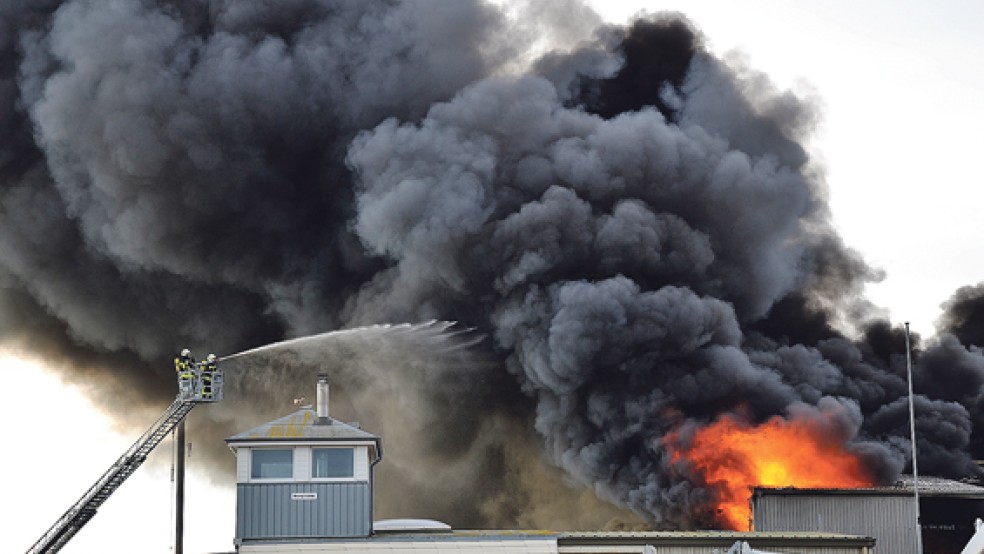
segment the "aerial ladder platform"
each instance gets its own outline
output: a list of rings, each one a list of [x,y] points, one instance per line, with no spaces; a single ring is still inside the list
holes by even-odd
[[[196,363],[189,358],[188,365],[184,366],[184,378],[179,368],[179,391],[176,398],[160,417],[92,486],[75,504],[66,511],[44,535],[28,550],[26,554],[52,554],[58,552],[95,515],[97,510],[142,464],[159,443],[179,425],[196,405],[221,401],[223,394],[223,373],[217,367],[214,356],[210,354],[210,359]]]

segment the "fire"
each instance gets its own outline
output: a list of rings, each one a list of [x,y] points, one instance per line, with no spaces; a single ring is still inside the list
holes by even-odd
[[[680,463],[684,460],[702,476],[708,485],[718,493],[718,516],[724,525],[734,530],[749,530],[751,517],[750,498],[754,486],[818,488],[872,487],[874,481],[859,459],[846,449],[844,441],[835,438],[815,421],[792,421],[776,417],[755,427],[733,416],[724,416],[715,422],[697,430],[688,444],[681,448],[677,432],[668,436],[664,442],[671,448],[674,462]]]

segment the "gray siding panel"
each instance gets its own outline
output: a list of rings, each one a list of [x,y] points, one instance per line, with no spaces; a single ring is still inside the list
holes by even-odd
[[[915,507],[911,497],[896,495],[764,495],[753,496],[753,521],[755,531],[809,531],[838,533],[874,537],[877,541],[873,552],[877,554],[916,554],[917,550],[914,527]]]
[[[334,537],[364,537],[370,534],[371,516],[369,512],[371,491],[368,482],[353,482],[349,483],[241,483],[237,485],[237,520],[236,539],[246,541],[256,539]],[[291,498],[294,493],[316,494],[318,498],[311,500],[300,500]]]

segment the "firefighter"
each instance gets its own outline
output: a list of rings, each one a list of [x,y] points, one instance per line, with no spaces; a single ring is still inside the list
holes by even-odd
[[[185,348],[181,352],[179,356],[174,359],[175,368],[179,381],[179,392],[182,398],[188,399],[192,397],[194,390],[194,366],[195,362],[189,349]]]
[[[202,384],[201,391],[202,400],[211,400],[213,397],[213,378],[217,367],[215,354],[210,353],[207,356],[201,367],[201,376],[200,376]]]

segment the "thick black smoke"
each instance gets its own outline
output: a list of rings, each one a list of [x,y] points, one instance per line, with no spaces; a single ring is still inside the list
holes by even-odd
[[[515,19],[482,2],[285,2],[74,0],[6,3],[0,6],[0,330],[3,342],[64,363],[66,377],[108,392],[133,387],[132,402],[164,403],[174,392],[168,358],[184,345],[227,353],[287,337],[386,321],[456,320],[489,336],[480,359],[436,348],[437,358],[389,336],[346,343],[316,364],[280,359],[242,371],[232,390],[238,398],[197,423],[217,437],[281,414],[322,365],[331,365],[342,408],[393,445],[379,474],[395,497],[379,499],[381,515],[439,517],[459,526],[597,526],[613,518],[632,525],[631,516],[598,505],[592,494],[567,489],[542,456],[574,483],[662,528],[714,524],[714,492],[695,471],[671,462],[663,437],[737,411],[756,423],[773,416],[828,421],[883,481],[903,470],[908,454],[904,334],[868,317],[861,287],[879,275],[840,240],[829,221],[823,172],[806,150],[818,114],[809,102],[775,89],[763,75],[712,56],[694,26],[679,15],[650,16],[627,27],[598,27],[596,16],[572,0],[559,11],[525,5]],[[916,379],[920,469],[949,477],[974,474],[973,456],[984,455],[984,371],[973,291],[964,291],[950,305],[949,333],[919,347]],[[439,462],[448,475],[438,484],[414,467]],[[528,64],[544,35],[564,44]],[[862,330],[856,340],[838,330],[846,325]],[[106,409],[126,409],[107,393]]]

